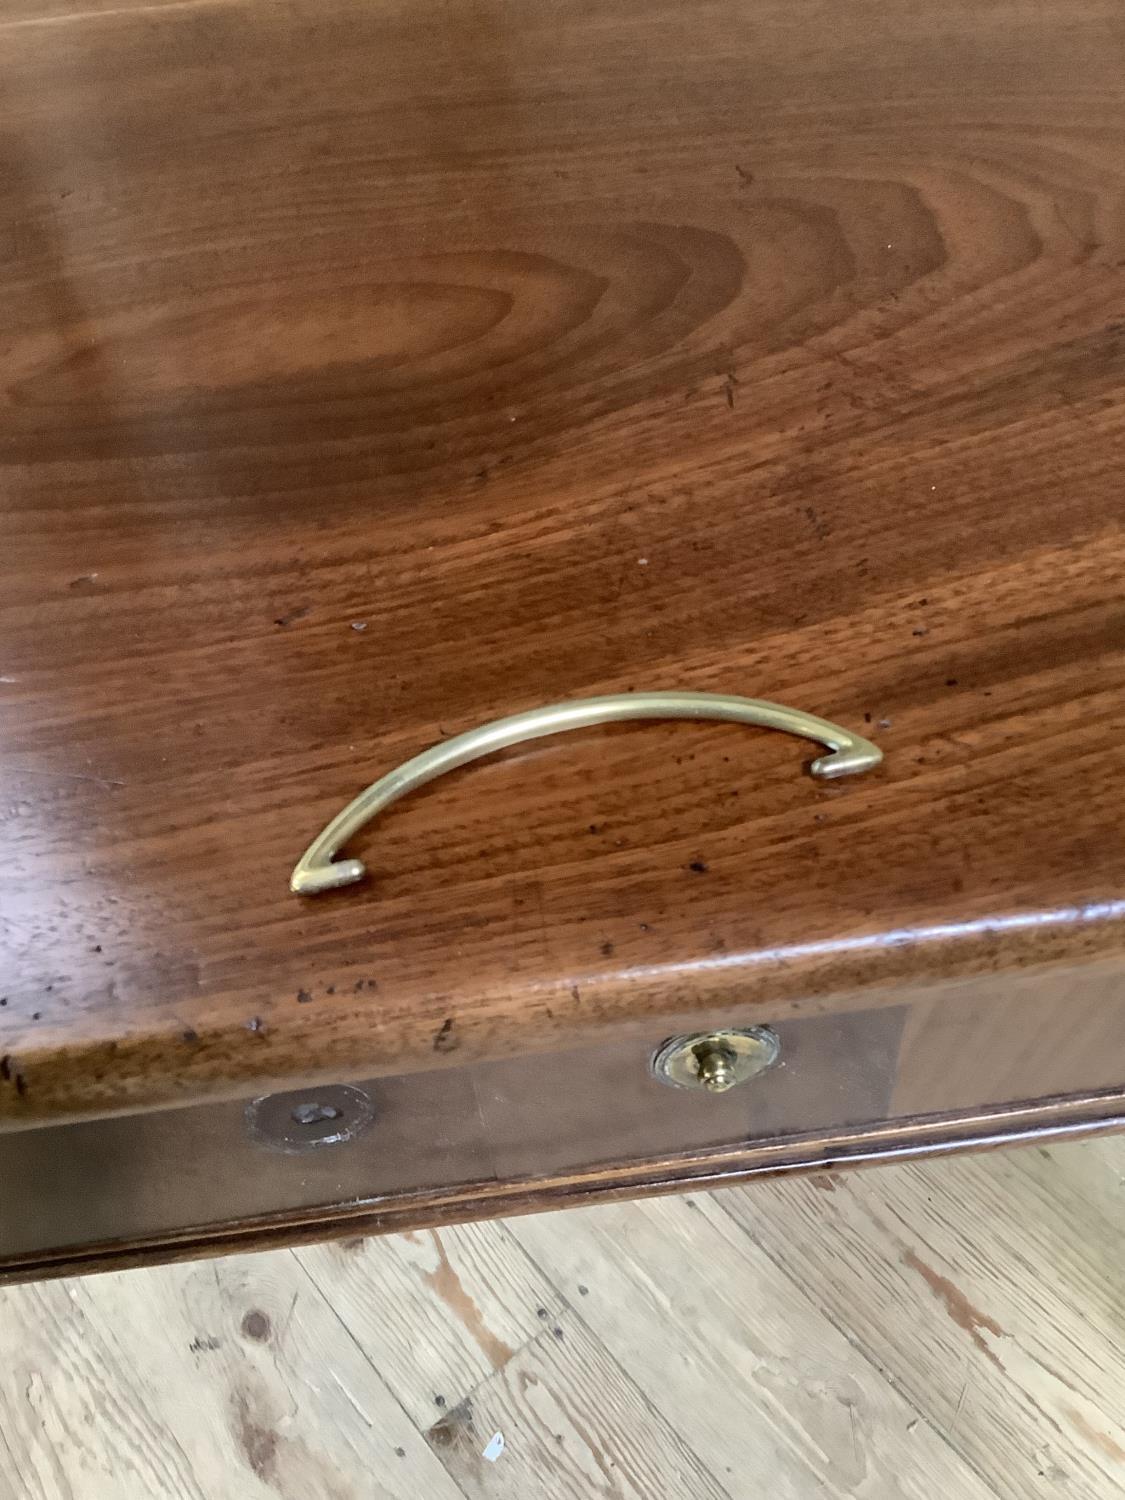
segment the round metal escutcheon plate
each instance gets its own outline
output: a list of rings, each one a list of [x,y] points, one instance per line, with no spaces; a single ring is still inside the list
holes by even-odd
[[[771,1067],[780,1056],[780,1040],[770,1027],[741,1028],[678,1036],[666,1040],[652,1057],[652,1072],[659,1081],[678,1088],[701,1090],[715,1094],[723,1093]]]
[[[297,1154],[346,1143],[354,1139],[370,1126],[374,1118],[374,1107],[371,1099],[364,1091],[351,1085],[337,1084],[318,1088],[271,1094],[252,1100],[244,1111],[250,1136],[263,1146],[289,1154]]]

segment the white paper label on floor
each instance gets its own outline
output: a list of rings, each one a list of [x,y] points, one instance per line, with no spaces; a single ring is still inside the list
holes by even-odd
[[[501,1432],[496,1432],[489,1441],[482,1453],[483,1458],[490,1462],[496,1462],[503,1452],[505,1447],[505,1440]]]

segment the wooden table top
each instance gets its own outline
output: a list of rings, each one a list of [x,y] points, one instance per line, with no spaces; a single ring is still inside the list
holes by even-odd
[[[8,1124],[249,1091],[272,1082],[430,1067],[550,1045],[642,1017],[877,989],[1122,949],[1125,929],[1125,536],[1125,38],[1118,0],[922,0],[922,4],[487,0],[467,8],[414,0],[120,4],[11,0],[0,23],[0,777],[0,1113]],[[830,786],[804,776],[805,744],[728,725],[624,725],[538,742],[453,774],[396,807],[356,841],[373,879],[308,901],[289,894],[289,870],[311,837],[362,785],[443,736],[543,702],[631,688],[686,688],[770,697],[842,722],[884,748],[881,770]]]

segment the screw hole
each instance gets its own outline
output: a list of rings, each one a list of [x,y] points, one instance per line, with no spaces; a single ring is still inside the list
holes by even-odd
[[[338,1120],[343,1112],[337,1107],[327,1104],[308,1102],[297,1105],[292,1111],[291,1116],[292,1120],[299,1125],[308,1126],[327,1121]]]

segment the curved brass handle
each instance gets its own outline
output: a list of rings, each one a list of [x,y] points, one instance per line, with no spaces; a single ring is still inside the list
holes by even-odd
[[[396,800],[448,771],[511,745],[567,730],[631,719],[679,719],[724,720],[768,727],[808,738],[827,747],[833,753],[816,759],[809,769],[818,777],[831,778],[858,773],[878,765],[884,756],[878,746],[822,718],[768,701],[708,693],[661,691],[620,694],[573,700],[500,719],[440,743],[414,757],[365,789],[324,828],[298,861],[291,878],[291,891],[308,896],[356,882],[367,873],[360,859],[335,860],[336,854],[358,830]]]

